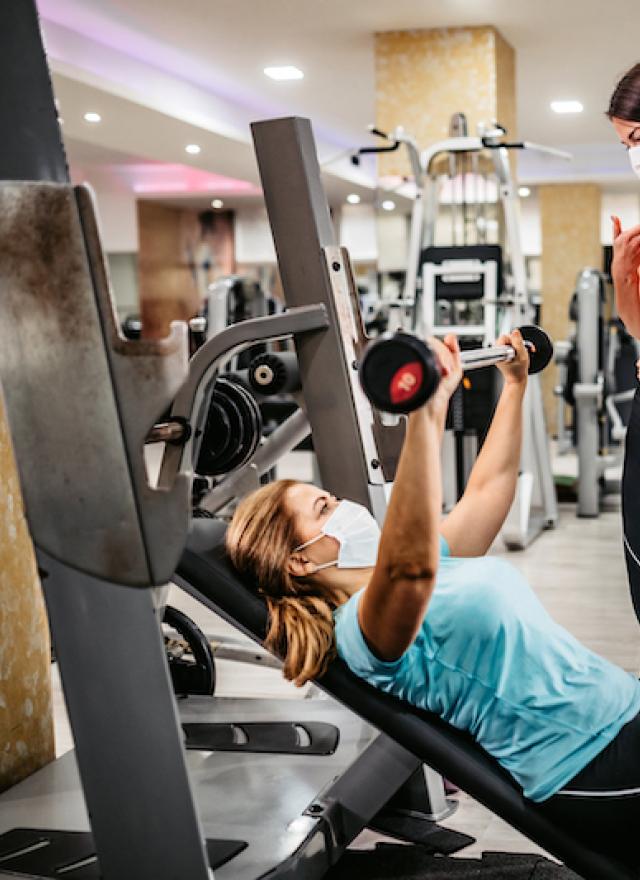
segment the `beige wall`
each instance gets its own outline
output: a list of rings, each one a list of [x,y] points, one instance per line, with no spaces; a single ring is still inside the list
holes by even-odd
[[[450,116],[457,111],[467,115],[470,134],[475,134],[478,122],[490,123],[496,119],[508,128],[511,135],[515,135],[515,52],[494,27],[478,27],[384,32],[375,35],[376,105],[376,125],[385,132],[401,125],[414,136],[421,148],[448,136]],[[403,150],[380,158],[379,170],[382,176],[410,173]]]
[[[3,407],[0,399],[0,749],[0,791],[16,783],[53,759],[54,749],[50,681],[50,645],[47,621],[33,550],[25,518],[16,467]]]
[[[568,306],[574,290],[577,274],[586,267],[602,268],[602,249],[600,239],[600,224],[601,190],[596,184],[558,184],[539,187],[539,193],[542,235],[542,324],[553,339],[566,339],[570,326],[568,318]],[[554,366],[544,372],[543,382],[547,423],[552,433],[555,429],[555,407],[552,389],[557,379]]]

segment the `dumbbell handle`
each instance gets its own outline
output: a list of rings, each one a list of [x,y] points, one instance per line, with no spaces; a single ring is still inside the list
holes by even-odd
[[[497,346],[490,346],[482,348],[465,350],[461,351],[461,361],[464,372],[477,369],[502,363],[507,363],[515,359],[516,351],[514,347],[508,344]],[[526,349],[531,352],[535,351],[535,345],[527,340],[523,340]]]

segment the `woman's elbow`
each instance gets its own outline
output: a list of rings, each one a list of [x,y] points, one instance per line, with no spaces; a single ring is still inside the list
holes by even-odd
[[[403,582],[417,585],[418,583],[434,584],[437,574],[437,563],[433,564],[428,560],[400,560],[389,564],[387,568],[387,576],[391,583],[396,583]]]

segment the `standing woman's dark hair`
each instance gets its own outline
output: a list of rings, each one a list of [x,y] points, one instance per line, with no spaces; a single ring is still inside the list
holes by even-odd
[[[632,122],[640,121],[640,62],[625,73],[616,86],[610,100],[609,107],[606,114],[609,119],[616,118]]]

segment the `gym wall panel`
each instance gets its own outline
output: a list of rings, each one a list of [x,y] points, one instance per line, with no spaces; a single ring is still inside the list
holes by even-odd
[[[461,111],[467,115],[470,135],[475,133],[479,122],[488,123],[497,119],[515,135],[516,106],[515,99],[515,52],[493,26],[384,32],[375,35],[376,103],[376,126],[387,132],[400,124],[415,137],[421,148],[448,136],[450,116]],[[378,157],[381,177],[409,174],[409,169],[404,150]]]
[[[0,792],[34,772],[54,758],[54,744],[50,676],[50,637],[33,549],[24,513],[18,476],[3,406],[0,400]]]
[[[340,212],[340,228],[338,237],[341,244],[348,249],[353,262],[375,262],[378,258],[377,223],[374,206],[370,204],[350,205],[343,205]]]
[[[578,273],[585,267],[602,268],[602,251],[600,237],[601,205],[601,189],[595,184],[559,184],[540,186],[538,190],[541,217],[542,239],[542,324],[553,339],[566,339],[569,329],[568,309]],[[555,424],[555,407],[553,387],[557,380],[556,369],[552,366],[542,374],[547,425],[551,430]]]
[[[276,264],[276,258],[270,226],[265,208],[261,205],[252,205],[237,210],[234,215],[235,257],[237,263],[265,263]]]

